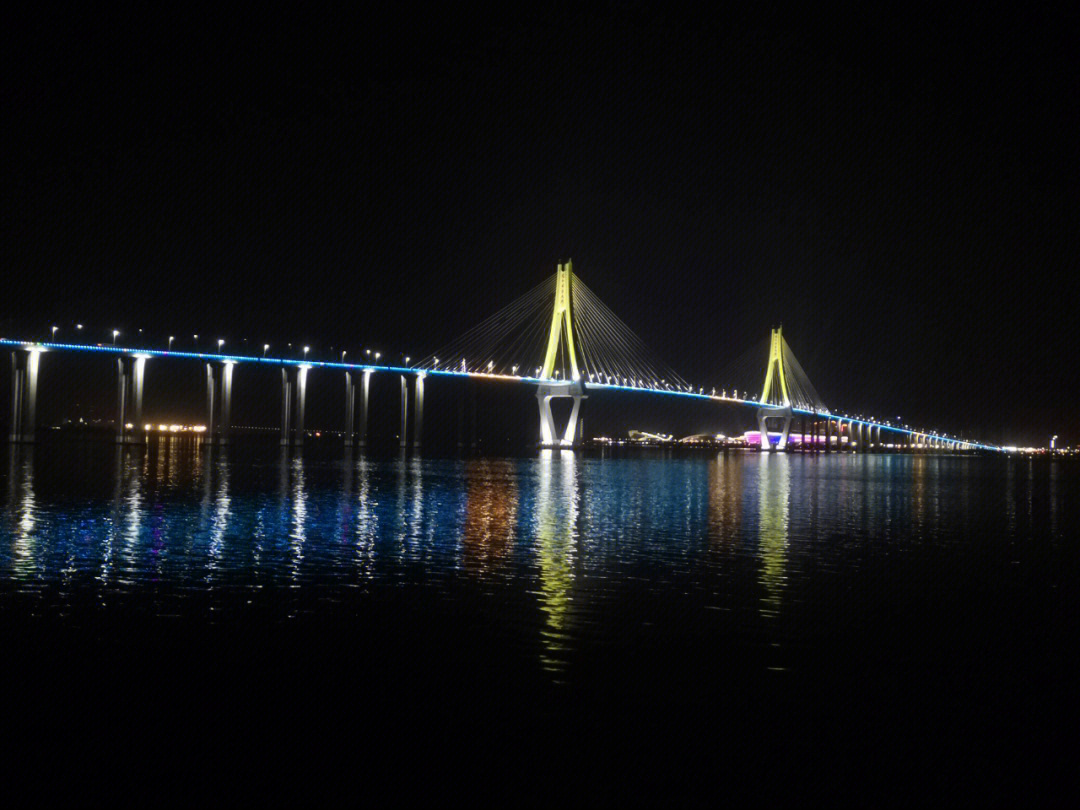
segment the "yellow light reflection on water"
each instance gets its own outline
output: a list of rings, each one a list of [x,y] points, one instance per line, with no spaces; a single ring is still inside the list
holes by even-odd
[[[575,455],[572,451],[542,450],[540,459],[535,528],[537,561],[539,566],[540,606],[546,617],[545,627],[541,631],[541,640],[544,650],[540,657],[542,667],[558,675],[566,670],[570,636],[568,629],[572,621],[574,576],[576,556],[576,524],[579,507],[579,496]]]
[[[762,453],[759,457],[758,484],[759,538],[758,551],[761,562],[760,580],[764,590],[761,611],[762,616],[772,619],[778,617],[781,611],[783,594],[787,583],[786,573],[789,517],[790,483],[790,457],[785,455]]]

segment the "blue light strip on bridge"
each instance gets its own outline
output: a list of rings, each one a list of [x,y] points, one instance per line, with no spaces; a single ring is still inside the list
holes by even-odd
[[[440,370],[302,359],[148,349],[136,349],[112,345],[35,342],[0,339],[0,345],[42,351],[79,351],[92,353],[196,360],[232,363],[251,363],[267,365],[333,369],[347,371],[382,372],[455,378],[474,378],[521,382],[533,384],[558,384],[566,381],[477,372]],[[835,421],[853,423],[903,435],[931,438],[943,441],[957,447],[964,446],[984,450],[1001,451],[1000,447],[923,432],[850,417],[816,413],[805,409],[793,408],[793,413]],[[752,407],[760,406],[757,401],[694,392],[590,382],[581,382],[586,389],[622,391],[682,397],[697,400],[706,400],[732,403]]]

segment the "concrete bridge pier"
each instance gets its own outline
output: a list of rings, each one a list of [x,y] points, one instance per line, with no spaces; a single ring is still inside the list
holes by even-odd
[[[359,422],[357,428],[357,437],[356,446],[360,448],[365,448],[367,443],[368,422],[371,369],[365,369],[362,375],[360,397]]]
[[[305,365],[297,367],[282,367],[282,425],[281,446],[302,446],[304,442],[304,431],[306,404],[307,375],[310,367]],[[295,422],[292,421],[295,414]]]
[[[420,448],[422,443],[424,407],[425,379],[425,374],[419,373],[415,380],[414,432],[413,443],[413,448]]]
[[[781,436],[776,449],[780,451],[786,451],[790,430],[790,426],[793,419],[792,410],[790,406],[782,407],[758,407],[758,419],[760,446],[762,450],[769,451],[773,449],[768,436],[767,421],[772,418],[783,419],[783,425]]]
[[[34,348],[28,349],[17,349],[12,352],[12,413],[9,440],[18,443],[33,443],[36,439],[36,404],[41,350]]]
[[[143,422],[143,398],[146,355],[123,355],[118,358],[118,411],[116,442],[120,444],[145,444],[145,432]],[[132,425],[131,429],[126,428],[128,424]]]
[[[234,361],[211,361],[206,364],[207,378],[207,418],[206,431],[202,440],[203,445],[225,445],[229,443],[230,436],[232,385]]]
[[[407,448],[408,410],[408,402],[409,398],[407,380],[406,375],[400,375],[401,397],[401,424],[399,438],[399,448]]]
[[[303,446],[305,437],[306,394],[308,373],[310,367],[305,365],[298,367],[296,377],[296,393],[295,397],[296,415],[296,427],[293,439],[294,446]]]
[[[345,391],[345,408],[344,431],[344,439],[343,443],[345,447],[352,447],[354,439],[356,387],[354,378],[352,372],[347,371],[344,373]]]
[[[291,442],[291,417],[295,383],[293,369],[282,367],[282,403],[281,412],[282,416],[280,446],[289,446]]]
[[[577,442],[577,431],[582,401],[586,398],[583,384],[577,380],[572,382],[542,383],[537,387],[537,397],[540,415],[540,423],[541,445],[547,447],[573,447]],[[571,398],[573,402],[572,409],[562,439],[556,439],[557,433],[551,408],[551,400],[555,398]]]

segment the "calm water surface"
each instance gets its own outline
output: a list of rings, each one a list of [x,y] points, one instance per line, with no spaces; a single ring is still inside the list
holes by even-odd
[[[44,700],[54,712],[25,719],[28,734],[62,718],[75,751],[97,748],[140,757],[148,743],[190,772],[206,773],[179,751],[179,734],[247,753],[265,767],[287,743],[312,752],[345,732],[357,747],[318,757],[310,786],[346,776],[338,764],[378,741],[379,773],[405,797],[487,787],[489,797],[542,803],[574,794],[605,803],[693,796],[718,782],[760,798],[857,796],[900,801],[946,794],[975,799],[1052,798],[1071,772],[1064,755],[1073,739],[1078,613],[1078,469],[1063,463],[978,457],[718,454],[594,456],[554,451],[522,458],[432,459],[237,447],[211,452],[174,439],[138,451],[91,444],[6,448],[0,528],[0,618],[21,694]],[[194,781],[175,773],[154,784],[183,793]],[[106,718],[127,733],[104,732]],[[190,725],[204,711],[211,726]]]

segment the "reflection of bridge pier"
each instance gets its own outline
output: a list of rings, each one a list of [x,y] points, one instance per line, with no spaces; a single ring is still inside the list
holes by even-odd
[[[541,609],[546,617],[546,627],[541,632],[541,641],[546,651],[541,657],[544,667],[554,672],[564,671],[568,662],[563,658],[568,649],[567,629],[570,622],[575,563],[575,530],[579,506],[579,498],[575,455],[569,451],[542,450],[540,456],[536,525],[536,551],[539,570]]]
[[[758,514],[759,538],[758,553],[761,563],[761,582],[764,592],[761,610],[762,615],[767,618],[779,617],[786,580],[791,463],[797,463],[792,459],[783,457],[773,458],[762,456],[758,468]]]
[[[34,487],[34,448],[13,445],[8,448],[8,515],[12,518],[11,533],[12,540],[10,566],[11,575],[16,579],[25,580],[33,579],[39,565],[36,528],[37,520],[37,506]]]

